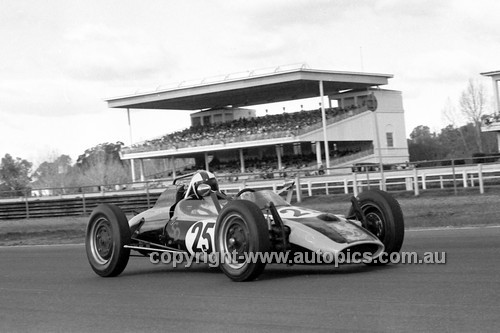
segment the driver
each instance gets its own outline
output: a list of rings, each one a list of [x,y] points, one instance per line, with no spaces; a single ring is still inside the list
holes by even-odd
[[[201,199],[201,196],[197,193],[197,189],[198,185],[203,184],[207,184],[211,187],[212,191],[218,192],[219,188],[217,180],[214,174],[208,171],[203,170],[199,170],[196,174],[194,174],[188,186],[185,196],[185,198],[194,198]]]

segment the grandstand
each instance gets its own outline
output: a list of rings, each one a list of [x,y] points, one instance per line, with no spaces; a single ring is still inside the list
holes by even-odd
[[[392,75],[318,70],[302,67],[285,70],[276,69],[270,72],[253,71],[237,77],[227,75],[215,81],[205,80],[107,100],[110,108],[139,109],[180,110],[192,111],[192,126],[183,130],[122,148],[122,159],[131,161],[132,177],[135,181],[134,160],[139,160],[140,178],[144,181],[144,160],[165,159],[166,173],[175,176],[180,170],[176,160],[184,160],[183,168],[190,160],[193,168],[203,168],[222,173],[240,173],[271,170],[284,170],[311,167],[318,170],[357,163],[406,163],[409,159],[406,136],[401,92],[379,88],[387,84]],[[298,101],[315,96],[320,101],[319,108],[257,117],[251,106],[288,101]]]

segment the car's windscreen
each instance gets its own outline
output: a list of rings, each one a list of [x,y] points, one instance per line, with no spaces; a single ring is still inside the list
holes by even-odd
[[[264,209],[271,202],[273,202],[275,206],[289,206],[290,204],[286,202],[283,198],[271,190],[260,190],[262,191],[250,192],[246,192],[241,194],[240,198],[244,200],[248,200],[254,202],[260,209]]]

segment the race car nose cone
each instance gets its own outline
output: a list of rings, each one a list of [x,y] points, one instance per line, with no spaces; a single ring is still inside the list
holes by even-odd
[[[229,246],[233,246],[236,242],[236,241],[235,239],[231,237],[228,241]]]

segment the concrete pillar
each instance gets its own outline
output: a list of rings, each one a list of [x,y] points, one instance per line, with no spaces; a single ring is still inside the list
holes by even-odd
[[[323,130],[323,134],[325,154],[326,168],[328,169],[330,168],[330,164],[329,151],[327,134],[326,121],[326,115],[324,105],[324,96],[323,81],[319,81],[319,86],[321,105],[322,120]]]
[[[278,165],[278,170],[281,170],[282,168],[282,147],[279,145],[275,145],[277,157]]]
[[[316,151],[317,165],[318,169],[322,164],[321,147],[321,145],[319,141],[317,141],[315,145],[316,147]]]
[[[132,182],[136,181],[135,180],[135,166],[134,159],[130,159],[131,168],[131,172]]]
[[[496,113],[500,113],[500,105],[499,92],[498,83],[500,80],[493,77],[492,78],[493,84],[494,100],[495,98]]]
[[[377,113],[372,111],[373,117],[375,136],[374,147],[374,151],[377,152],[379,163],[380,172],[381,178],[380,184],[381,190],[386,190],[385,178],[383,166],[382,149],[378,124]]]
[[[142,159],[138,160],[140,161],[140,179],[141,181],[145,181],[144,168],[144,160]]]
[[[176,171],[175,158],[173,155],[171,158],[172,172],[172,176],[174,180],[176,177]]]
[[[241,168],[241,173],[245,173],[245,163],[244,158],[243,149],[239,149],[240,164]]]
[[[205,166],[205,170],[208,171],[209,171],[209,165],[208,156],[208,152],[205,152],[204,154]]]

